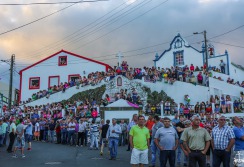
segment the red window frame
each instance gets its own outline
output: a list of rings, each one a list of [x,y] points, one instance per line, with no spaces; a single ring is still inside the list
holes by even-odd
[[[78,77],[79,79],[80,75],[81,74],[71,74],[69,75],[68,76],[68,83],[70,81],[71,77]]]
[[[58,65],[61,66],[67,66],[67,60],[68,62],[67,57],[68,56],[59,56],[58,59]],[[66,59],[66,63],[62,64],[61,63],[61,59],[64,58]]]
[[[59,75],[55,76],[49,76],[48,81],[48,88],[52,87],[50,85],[50,79],[53,78],[58,78],[58,85],[55,86],[61,85],[60,84],[60,76]]]
[[[30,77],[29,80],[29,89],[40,89],[40,77]],[[33,79],[38,79],[39,80],[38,85],[39,86],[33,86],[32,87],[31,82]]]

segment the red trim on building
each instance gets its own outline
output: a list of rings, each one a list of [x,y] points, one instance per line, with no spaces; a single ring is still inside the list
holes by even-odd
[[[29,88],[30,90],[35,89],[40,89],[40,77],[30,77],[29,80]],[[31,86],[31,80],[34,79],[38,79],[39,80],[38,85],[39,86]]]
[[[94,62],[98,64],[104,65],[106,67],[106,71],[108,69],[112,69],[112,67],[111,67],[107,64],[91,59],[86,57],[81,56],[77,54],[63,50],[62,50],[58,52],[53,54],[54,55],[52,55],[37,62],[19,71],[22,72],[35,66],[55,56],[58,54],[64,52],[62,53],[70,54],[70,55],[78,57],[89,61]]]
[[[80,74],[71,74],[69,75],[68,76],[68,82],[69,82],[71,77],[80,77]]]
[[[59,75],[55,76],[49,76],[48,83],[48,88],[52,87],[50,85],[50,79],[53,78],[58,78],[58,85],[56,85],[57,87],[60,83],[60,76]]]
[[[58,59],[58,66],[67,66],[67,61],[68,63],[67,56],[59,56]],[[63,58],[65,59],[65,62],[61,62],[62,57]]]
[[[89,58],[84,57],[70,52],[63,50],[62,50],[58,52],[53,54],[52,55],[41,60],[21,70],[20,71],[19,73],[21,74],[20,81],[20,97],[19,101],[21,101],[22,91],[22,72],[27,70],[47,60],[57,55],[58,54],[63,52],[64,53],[72,55],[86,60],[100,64],[105,66],[106,67],[106,71],[107,73],[109,69],[114,69],[107,64],[94,60],[93,60]]]

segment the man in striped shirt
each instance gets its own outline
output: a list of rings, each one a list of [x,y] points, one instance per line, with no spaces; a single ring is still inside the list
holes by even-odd
[[[212,133],[212,140],[211,142],[213,150],[213,159],[214,159],[213,163],[213,167],[220,167],[220,166],[222,162],[224,167],[229,167],[230,165],[231,149],[233,146],[235,142],[235,136],[233,131],[230,127],[226,125],[226,120],[225,116],[221,116],[220,118],[219,116],[218,122],[219,124],[215,127],[213,128]]]

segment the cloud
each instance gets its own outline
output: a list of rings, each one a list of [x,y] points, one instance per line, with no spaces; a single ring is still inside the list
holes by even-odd
[[[191,35],[193,32],[207,30],[207,36],[208,38],[228,31],[244,24],[243,19],[244,12],[242,8],[244,5],[244,1],[232,0],[189,0],[185,1],[171,0],[155,9],[140,17],[143,13],[156,6],[163,1],[153,0],[149,1],[141,0],[117,0],[105,2],[77,4],[59,13],[31,25],[4,35],[0,36],[0,49],[4,59],[9,58],[11,54],[15,53],[17,69],[23,68],[22,64],[31,64],[60,50],[63,49],[108,63],[112,66],[115,65],[117,60],[114,54],[121,52],[129,51],[171,41],[178,32],[185,36]],[[38,5],[36,6],[0,6],[1,13],[0,18],[1,23],[0,28],[0,32],[3,32],[34,20],[65,7],[66,5]],[[169,43],[166,44],[130,52],[123,53],[129,64],[135,67],[152,66],[154,57],[157,51],[160,55],[164,50],[169,48]],[[234,47],[221,44],[213,43],[216,50],[223,54],[225,50],[228,50],[232,61],[242,65],[244,64],[244,60],[242,57],[243,48]],[[244,42],[243,35],[243,28],[214,39],[213,41],[242,46]],[[203,36],[199,35],[185,39],[191,44],[203,40]],[[193,44],[194,47],[201,49],[201,44]],[[141,2],[148,4],[139,8]],[[110,24],[107,26],[101,26],[106,23]],[[100,22],[93,23],[100,18]],[[6,3],[9,1],[5,0],[1,3]],[[132,21],[124,26],[121,26],[130,21]],[[126,12],[125,14],[121,15],[122,12]],[[126,13],[127,15],[122,18]]]

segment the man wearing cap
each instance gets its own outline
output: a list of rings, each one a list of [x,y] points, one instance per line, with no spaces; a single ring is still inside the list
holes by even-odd
[[[200,116],[196,115],[195,115],[191,117],[192,123],[192,127],[186,128],[183,133],[181,137],[181,140],[183,140],[183,144],[185,148],[187,151],[189,158],[189,167],[196,167],[197,161],[199,166],[200,167],[205,167],[206,165],[206,153],[210,145],[211,138],[207,130],[199,126],[200,124]]]
[[[154,137],[154,139],[155,143],[160,150],[160,167],[166,167],[167,161],[169,161],[170,167],[175,167],[175,150],[177,149],[178,145],[178,135],[176,131],[173,127],[170,126],[170,122],[171,120],[167,117],[165,117],[164,120],[164,127],[159,128],[156,133]]]
[[[226,120],[225,116],[221,116],[218,120],[218,125],[212,129],[212,138],[211,143],[213,150],[213,159],[214,159],[213,163],[213,167],[220,167],[222,161],[224,167],[230,167],[230,163],[231,149],[233,147],[235,140],[235,136],[233,131],[230,127],[226,125]]]

